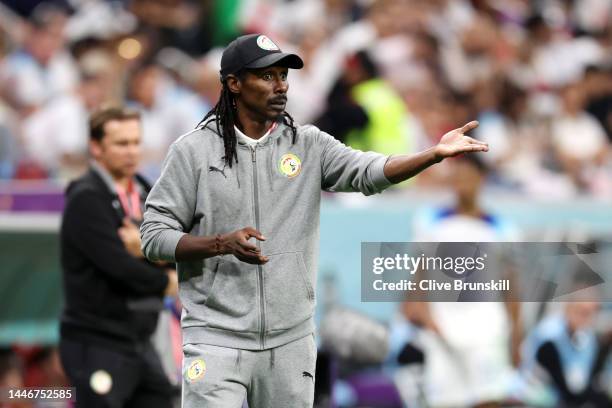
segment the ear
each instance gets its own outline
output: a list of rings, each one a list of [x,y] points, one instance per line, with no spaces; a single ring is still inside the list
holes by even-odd
[[[89,142],[89,150],[90,154],[94,159],[98,159],[102,154],[103,149],[101,145],[100,141],[99,141],[92,139]]]
[[[240,94],[241,88],[241,82],[239,78],[236,76],[232,74],[228,75],[226,80],[228,88],[233,94]]]

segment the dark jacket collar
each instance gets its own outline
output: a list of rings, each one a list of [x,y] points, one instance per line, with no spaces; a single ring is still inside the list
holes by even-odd
[[[103,187],[110,195],[117,196],[116,187],[111,175],[99,164],[95,161],[91,161],[89,173],[98,185],[98,187]],[[137,173],[134,177],[135,184],[139,190],[139,194],[144,201],[151,188],[151,185],[144,177]]]
[[[100,165],[92,163],[88,172],[80,178],[68,186],[67,191],[68,194],[79,185],[82,188],[90,188],[94,190],[108,195],[112,206],[120,222],[126,215],[122,207],[115,187],[110,176]],[[145,178],[137,173],[134,178],[139,189],[141,202],[144,202],[151,188],[151,186]]]

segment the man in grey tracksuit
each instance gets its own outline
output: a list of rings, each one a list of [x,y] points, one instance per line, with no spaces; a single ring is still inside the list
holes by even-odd
[[[251,408],[312,407],[313,401],[316,352],[313,331],[321,191],[356,191],[368,195],[379,193],[391,184],[401,182],[442,159],[466,152],[488,150],[486,145],[463,134],[478,125],[472,122],[445,135],[437,146],[417,154],[387,157],[376,153],[353,150],[313,126],[297,126],[285,110],[288,68],[300,69],[304,65],[297,55],[284,53],[265,35],[240,36],[225,49],[221,63],[222,94],[218,103],[195,130],[179,138],[170,148],[160,177],[148,197],[141,231],[143,251],[150,260],[177,261],[183,310],[182,324],[184,357],[183,408],[214,407],[240,408],[246,397]]]

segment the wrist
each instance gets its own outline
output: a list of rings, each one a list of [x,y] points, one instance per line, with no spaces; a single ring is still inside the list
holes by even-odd
[[[445,158],[441,151],[440,144],[436,145],[432,148],[432,152],[433,160],[435,163],[439,163],[440,162]]]
[[[225,243],[224,235],[218,234],[215,237],[215,255],[218,255],[216,256],[227,254],[227,247]]]

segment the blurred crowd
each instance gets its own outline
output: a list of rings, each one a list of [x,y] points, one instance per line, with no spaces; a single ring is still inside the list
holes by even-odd
[[[430,218],[426,230],[439,232],[451,216],[482,213],[475,200],[482,173],[490,187],[526,196],[559,199],[583,196],[612,199],[612,0],[43,0],[0,0],[0,181],[41,180],[64,183],[83,173],[88,164],[88,115],[98,107],[111,104],[125,104],[141,112],[143,131],[142,173],[154,182],[170,144],[182,134],[194,128],[216,102],[220,93],[219,66],[222,48],[241,33],[262,32],[280,44],[283,50],[299,53],[306,67],[289,73],[290,90],[287,111],[300,123],[313,123],[353,147],[387,154],[420,151],[436,143],[444,133],[476,118],[481,123],[474,136],[490,143],[490,150],[475,169],[458,169],[459,159],[427,169],[414,183],[403,183],[399,188],[430,188],[454,186],[459,200],[457,209],[435,209],[445,217]],[[594,379],[604,372],[609,383],[612,369],[595,366],[595,356],[609,356],[611,338],[596,339],[596,334],[609,331],[609,318],[598,332],[593,325],[600,305],[587,304],[582,310],[579,303],[525,327],[526,334],[515,340],[526,349],[520,362],[507,349],[504,362],[516,368],[538,361],[547,371],[563,400],[592,398]],[[447,344],[426,341],[433,349],[419,348],[417,331],[423,324],[408,307],[391,324],[392,341],[398,340],[387,361],[396,369],[394,381],[405,401],[421,398],[428,385],[412,386],[427,377],[420,371],[438,356],[448,354]],[[54,349],[0,349],[0,386],[41,385],[56,386],[66,384]],[[570,379],[555,378],[559,363],[540,347],[549,343],[558,347],[564,363],[577,365]],[[491,225],[462,219],[463,230],[452,224],[452,232],[465,240],[466,232],[498,233]],[[471,358],[480,354],[455,345],[449,335],[451,351]],[[465,325],[454,333],[481,337],[478,328],[469,333]],[[440,315],[457,324],[462,320],[442,310]],[[431,370],[430,384],[441,384]],[[489,319],[472,319],[489,327]],[[440,377],[449,375],[446,362]],[[467,378],[468,369],[454,373]],[[441,235],[430,240],[453,240]],[[442,331],[452,328],[441,320]],[[472,338],[464,342],[474,348]]]
[[[612,0],[215,0],[86,0],[26,1],[3,0],[0,7],[0,179],[71,179],[87,166],[87,114],[100,105],[122,102],[139,109],[143,116],[144,175],[155,180],[169,145],[181,134],[193,128],[216,101],[219,93],[218,67],[222,48],[237,35],[248,32],[265,32],[286,50],[300,53],[306,68],[291,72],[288,111],[301,123],[313,123],[354,147],[392,153],[416,151],[431,146],[447,131],[475,118],[481,122],[474,136],[489,142],[492,150],[485,156],[491,182],[500,188],[533,196],[564,198],[582,194],[600,197],[612,197]],[[424,187],[439,186],[450,169],[443,164],[423,174],[417,182]]]

